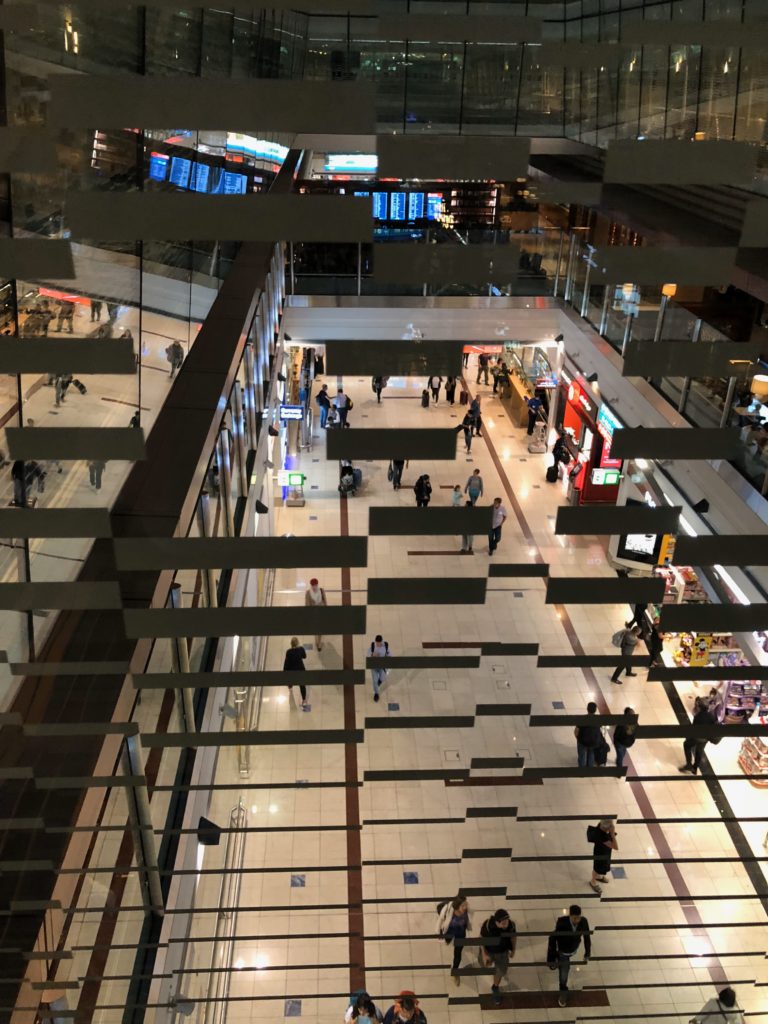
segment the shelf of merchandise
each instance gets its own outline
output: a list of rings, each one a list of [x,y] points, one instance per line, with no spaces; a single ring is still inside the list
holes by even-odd
[[[768,744],[760,737],[744,737],[738,756],[738,763],[746,775],[768,774]],[[750,779],[751,784],[757,788],[768,788],[768,779]],[[767,724],[765,718],[761,718],[761,724]]]

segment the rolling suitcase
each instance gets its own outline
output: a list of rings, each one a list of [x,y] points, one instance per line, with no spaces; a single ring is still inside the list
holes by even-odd
[[[553,482],[557,482],[559,473],[558,472],[559,468],[557,464],[555,464],[548,467],[546,471],[546,481],[551,483]]]
[[[423,408],[429,407],[430,401],[430,396],[428,390],[422,390],[421,404]]]
[[[87,389],[85,385],[78,379],[74,379],[71,384],[76,388],[79,393],[83,395],[87,393]]]
[[[462,390],[460,394],[460,405],[468,405],[468,391]]]

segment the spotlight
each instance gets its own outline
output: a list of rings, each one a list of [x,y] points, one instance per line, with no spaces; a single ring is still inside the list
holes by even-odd
[[[204,846],[217,846],[220,844],[222,832],[221,828],[207,818],[201,816],[198,823],[197,830],[197,834],[198,842]]]
[[[255,503],[255,511],[259,514],[266,514],[268,511],[268,507],[257,499]]]
[[[562,333],[557,335],[554,339],[555,342],[560,342],[564,341],[564,336]]]
[[[279,436],[279,432],[273,425],[269,425],[268,432],[269,436],[275,437]]]
[[[594,373],[590,374],[586,379],[588,383],[592,384],[597,383],[598,379],[598,375],[595,371]]]
[[[707,499],[703,498],[696,503],[692,506],[693,510],[699,514],[704,514],[709,513],[710,505]]]
[[[278,372],[277,377],[278,381],[285,383],[287,379],[285,375],[280,372]]]

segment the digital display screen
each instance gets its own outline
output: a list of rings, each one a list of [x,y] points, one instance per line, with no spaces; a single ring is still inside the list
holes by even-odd
[[[329,154],[324,167],[325,171],[333,173],[376,173],[378,162],[376,155],[358,154]]]
[[[442,213],[443,199],[442,194],[430,193],[427,196],[427,218],[430,220],[435,220]]]
[[[183,158],[173,157],[170,163],[170,175],[169,179],[172,184],[180,188],[188,188],[191,170],[191,161]]]
[[[224,194],[245,194],[247,187],[247,176],[231,172],[225,171],[223,176],[224,188],[223,187]]]
[[[208,190],[210,175],[210,169],[209,165],[195,162],[192,166],[190,180],[190,189],[199,192],[207,192]]]
[[[374,219],[381,220],[387,220],[387,204],[388,194],[385,192],[373,192],[373,213]]]
[[[399,192],[393,192],[390,197],[390,219],[398,221],[406,219],[406,208],[407,194]]]
[[[664,535],[642,534],[629,534],[620,536],[616,557],[651,565],[657,565]],[[644,503],[629,497],[626,502],[627,506],[639,506]]]
[[[649,556],[653,555],[656,542],[657,536],[653,534],[632,534],[625,537],[624,549],[629,553]]]
[[[423,219],[425,215],[425,198],[424,193],[410,193],[408,197],[408,220],[412,220]]]
[[[169,156],[159,153],[154,152],[150,154],[149,173],[149,178],[158,181],[165,181],[168,169]]]
[[[370,192],[365,192],[355,191],[353,194],[354,197],[368,197],[370,196]]]

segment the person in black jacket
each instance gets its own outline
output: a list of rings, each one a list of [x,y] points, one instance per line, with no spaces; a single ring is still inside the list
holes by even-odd
[[[430,391],[431,391],[434,403],[437,404],[438,401],[443,378],[440,376],[431,376],[428,381],[427,386]]]
[[[642,602],[640,603],[636,603],[633,607],[633,617],[625,623],[626,628],[628,629],[635,625],[639,627],[642,633],[646,630],[646,622],[645,615],[648,605]]]
[[[491,941],[480,947],[482,963],[487,967],[494,966],[494,975],[491,991],[494,1006],[500,1006],[502,1001],[499,986],[502,980],[506,978],[510,958],[514,956],[516,945],[516,926],[505,909],[499,909],[481,926],[480,936]]]
[[[576,953],[583,938],[584,942],[584,962],[588,962],[591,955],[591,939],[588,920],[582,915],[580,906],[574,904],[569,907],[569,915],[558,918],[554,930],[549,937],[547,953],[547,962],[551,970],[559,969],[559,993],[558,1003],[561,1007],[567,1005],[568,980],[572,956]]]
[[[595,751],[601,739],[601,733],[599,725],[589,725],[575,726],[574,733],[577,740],[577,747],[578,767],[595,767]],[[588,715],[595,715],[597,711],[597,705],[593,702],[589,702],[586,709]]]
[[[686,763],[677,769],[682,773],[688,773],[695,776],[700,768],[701,759],[708,740],[693,736],[686,739],[683,745]],[[697,697],[694,706],[694,712],[692,724],[696,726],[713,726],[718,723],[702,698]]]
[[[593,835],[591,839],[594,848],[593,855],[593,867],[590,887],[600,896],[602,892],[600,883],[608,883],[607,873],[611,870],[611,858],[613,850],[618,850],[618,844],[614,824],[611,819],[602,819],[593,830]]]
[[[619,768],[623,767],[623,761],[628,748],[634,744],[636,738],[635,733],[636,729],[636,725],[619,723],[616,727],[613,735],[613,739],[616,756],[616,766]],[[624,716],[635,715],[634,709],[627,706],[624,710]]]
[[[293,637],[290,642],[290,646],[286,652],[284,662],[283,671],[304,671],[305,667],[303,662],[306,657],[306,653],[305,649],[299,642],[298,638]],[[302,708],[306,708],[306,701],[307,693],[306,686],[300,684],[301,704]],[[293,687],[289,683],[288,688],[290,692]]]
[[[659,630],[659,617],[654,619],[652,627],[647,639],[647,643],[649,654],[648,669],[652,668],[660,661],[663,650],[663,636]]]
[[[432,490],[429,475],[425,474],[418,478],[413,488],[416,498],[416,503],[417,507],[427,507],[430,501]]]

